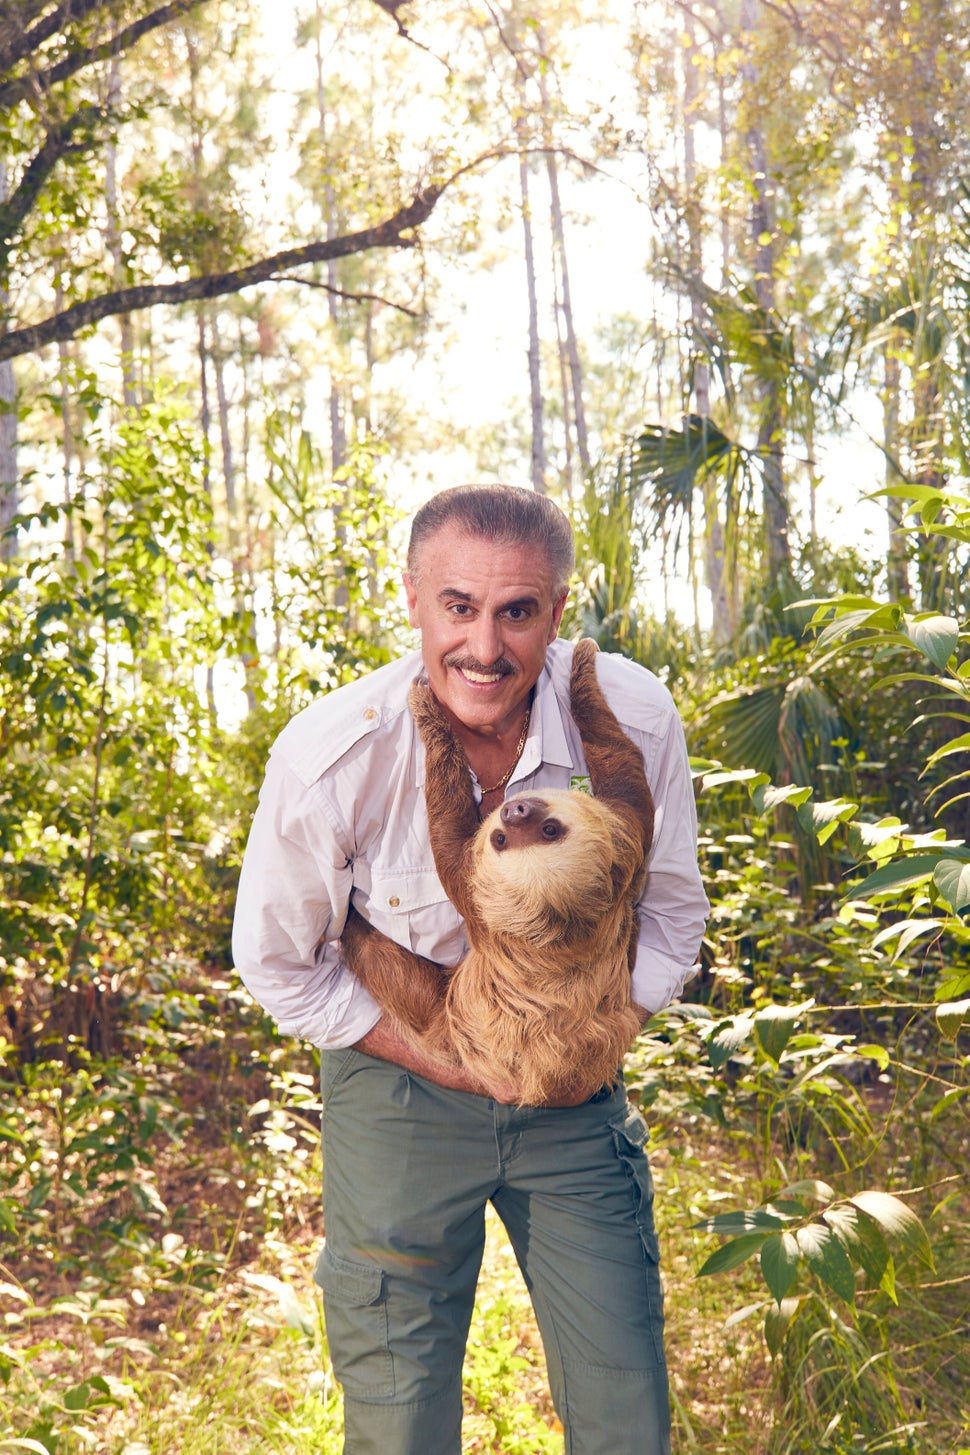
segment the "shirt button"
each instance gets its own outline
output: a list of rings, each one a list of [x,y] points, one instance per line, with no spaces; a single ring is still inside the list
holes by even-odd
[[[364,713],[365,721],[372,721],[378,717],[378,712],[372,708],[368,708]]]
[[[392,896],[388,902],[390,907],[395,908],[400,905],[400,899],[396,896]]]

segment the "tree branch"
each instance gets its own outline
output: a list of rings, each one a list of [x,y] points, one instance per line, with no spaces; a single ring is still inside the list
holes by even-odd
[[[42,187],[58,161],[64,156],[85,148],[86,143],[73,141],[76,131],[83,129],[90,130],[106,116],[99,107],[84,106],[48,132],[42,145],[26,168],[16,189],[9,199],[0,206],[0,261],[9,251],[10,241],[33,206]],[[93,144],[90,136],[86,145]]]
[[[467,162],[442,181],[415,193],[410,202],[375,227],[281,251],[237,270],[191,277],[170,283],[138,285],[81,301],[35,324],[0,334],[0,361],[22,356],[54,342],[65,341],[101,320],[161,304],[174,304],[229,295],[277,277],[283,270],[343,257],[377,248],[411,248],[416,242],[408,234],[427,220],[445,190],[468,173],[490,162],[527,153],[547,154],[550,150],[577,161],[589,171],[600,170],[567,148],[527,147],[523,148],[498,147]]]
[[[375,302],[401,312],[412,318],[421,318],[420,312],[403,304],[371,292],[352,292],[340,289],[320,280],[316,279],[298,277],[291,274],[277,273],[272,281],[291,282],[314,289],[322,290],[342,299],[353,302]]]
[[[197,276],[165,284],[137,285],[77,303],[37,324],[0,335],[0,360],[15,358],[54,342],[70,339],[83,329],[107,317],[116,316],[164,303],[174,304],[229,295],[273,278],[283,270],[359,253],[374,248],[402,248],[414,246],[414,239],[406,235],[428,219],[448,182],[420,190],[405,207],[372,228],[285,250],[242,268],[223,273]]]
[[[79,49],[45,71],[32,73],[8,81],[0,87],[0,111],[9,109],[28,96],[42,94],[79,71],[99,61],[120,55],[132,47],[143,35],[159,27],[171,23],[209,0],[171,0],[168,4],[161,6],[117,33],[106,41]]]
[[[42,3],[32,7],[34,13],[25,13],[29,7],[20,5],[16,18],[0,25],[0,68],[7,70],[26,56],[33,54],[41,44],[60,29],[68,21],[77,21],[102,5],[103,0],[62,0],[58,6],[34,23],[36,12],[43,8]]]

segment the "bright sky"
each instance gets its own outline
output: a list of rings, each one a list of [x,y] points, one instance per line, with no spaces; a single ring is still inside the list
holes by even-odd
[[[411,404],[427,401],[428,421],[450,421],[455,432],[528,412],[526,281],[520,222],[516,220],[502,234],[485,238],[494,262],[485,270],[475,258],[434,265],[442,282],[433,323],[454,336],[446,349],[432,349],[422,360],[403,350],[398,365],[384,365],[384,378],[407,394]],[[596,354],[596,333],[621,313],[648,320],[658,305],[643,268],[651,227],[649,210],[636,194],[639,179],[634,162],[627,161],[625,177],[577,180],[566,166],[560,170],[567,221],[567,251],[577,330],[584,347]],[[866,529],[874,529],[873,551],[882,551],[882,513],[879,505],[857,506],[861,480],[880,484],[883,465],[861,434],[820,451],[823,479],[817,505],[820,529],[836,538],[864,546]],[[429,450],[389,462],[390,493],[408,508],[432,490],[469,479],[475,464],[450,433],[436,437],[429,428]],[[623,39],[623,26],[611,33],[590,31],[584,39],[582,60],[569,82],[622,114],[631,99],[622,93],[626,68],[618,63],[616,47]],[[310,49],[298,54],[293,44],[296,12],[310,9],[291,0],[263,0],[268,44],[278,57],[277,83],[294,93],[316,83]],[[537,261],[541,270],[540,327],[547,345],[552,343],[551,284],[548,274],[547,189],[544,175],[533,176]],[[470,183],[485,217],[494,209],[500,187],[516,183],[511,159],[478,173]],[[409,110],[418,131],[427,129],[431,102],[418,91]],[[686,582],[672,582],[672,599],[678,611],[691,617],[693,608]],[[440,68],[411,49],[407,62],[427,70],[429,92],[440,82]],[[446,217],[444,202],[425,227],[430,238]],[[387,21],[388,54],[405,47]],[[310,425],[326,437],[323,415]],[[528,461],[522,461],[522,477],[511,482],[526,484]],[[324,379],[317,394],[322,403],[328,388]],[[674,309],[674,300],[660,298],[659,306]],[[878,419],[869,419],[870,428],[878,434]],[[414,35],[427,35],[415,21]],[[585,220],[569,223],[570,213]]]

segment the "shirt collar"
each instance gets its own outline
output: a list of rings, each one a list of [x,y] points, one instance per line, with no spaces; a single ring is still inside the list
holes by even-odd
[[[517,781],[535,772],[543,763],[578,770],[569,747],[560,706],[549,665],[547,661],[536,684],[528,736],[520,759],[510,779],[510,787]],[[423,788],[425,784],[425,755],[422,748],[417,754],[415,779],[417,787]],[[415,726],[415,739],[421,743]]]

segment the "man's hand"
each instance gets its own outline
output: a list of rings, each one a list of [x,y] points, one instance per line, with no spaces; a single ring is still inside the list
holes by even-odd
[[[436,1059],[399,1034],[386,1019],[382,1019],[354,1045],[353,1049],[376,1058],[396,1064],[440,1086],[483,1096],[494,1096],[495,1092],[484,1087],[467,1072],[459,1063]],[[512,1091],[511,1100],[516,1099]]]
[[[492,1099],[503,1105],[516,1105],[520,1102],[519,1088],[512,1082],[487,1085],[474,1078],[458,1063],[435,1059],[399,1035],[383,1018],[352,1048],[375,1058],[394,1063],[440,1086]],[[541,1104],[555,1109],[581,1105],[599,1090],[599,1086],[579,1086],[565,1082],[554,1095]]]

